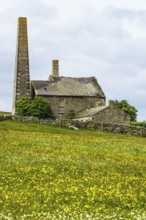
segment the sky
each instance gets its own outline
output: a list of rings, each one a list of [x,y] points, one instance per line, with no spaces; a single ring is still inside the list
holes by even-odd
[[[18,17],[27,17],[28,29],[29,50],[30,76],[30,80],[47,80],[51,72],[51,61],[55,59],[59,60],[60,75],[74,77],[86,77],[95,76],[102,88],[106,96],[107,104],[109,100],[121,100],[125,99],[138,110],[137,121],[146,121],[146,103],[145,99],[146,93],[146,4],[145,0],[56,0],[0,0],[0,86],[0,111],[12,111],[13,87],[15,63],[17,28],[17,23]]]

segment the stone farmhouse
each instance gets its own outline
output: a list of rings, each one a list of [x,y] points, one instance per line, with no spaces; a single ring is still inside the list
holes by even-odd
[[[96,82],[94,77],[82,78],[66,77],[57,75],[52,72],[52,75],[50,75],[48,80],[44,81],[31,81],[31,94],[32,98],[37,95],[42,96],[47,100],[53,112],[56,117],[60,117],[61,116],[66,118],[67,117],[71,116],[71,114],[75,115],[79,112],[88,108],[94,108],[100,106],[105,105],[105,96],[98,83]],[[53,67],[57,65],[58,61],[54,60],[56,61],[52,61],[53,65]]]
[[[81,77],[77,78],[73,77],[65,77],[59,75],[59,60],[52,60],[52,72],[47,80],[42,81],[40,80],[30,80],[29,67],[28,43],[27,26],[27,19],[22,17],[18,19],[18,32],[17,36],[16,59],[14,85],[13,111],[14,115],[16,112],[16,101],[24,97],[28,97],[32,99],[36,96],[40,96],[47,100],[51,108],[53,113],[56,118],[67,118],[72,116],[76,120],[90,121],[91,120],[99,122],[107,122],[129,124],[130,122],[130,116],[125,113],[119,109],[111,102],[110,102],[109,106],[106,106],[106,98],[98,82],[95,77]]]

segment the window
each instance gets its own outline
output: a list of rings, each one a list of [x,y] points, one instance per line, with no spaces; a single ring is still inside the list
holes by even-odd
[[[65,99],[63,97],[59,97],[59,102],[65,102]]]
[[[98,102],[97,101],[96,106],[99,107],[103,106],[102,102]]]
[[[59,107],[59,114],[64,114],[65,112],[65,108],[63,107]]]

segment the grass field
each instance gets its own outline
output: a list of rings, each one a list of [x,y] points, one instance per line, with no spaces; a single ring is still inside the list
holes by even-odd
[[[78,130],[72,130],[34,123],[26,123],[11,121],[0,122],[0,216],[0,220],[24,220],[69,219],[86,219],[104,219],[138,219],[136,220],[146,219],[146,138],[97,132]]]

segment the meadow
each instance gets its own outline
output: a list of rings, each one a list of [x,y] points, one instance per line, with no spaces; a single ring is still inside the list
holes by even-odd
[[[2,121],[0,125],[0,220],[31,220],[64,219],[71,220],[118,219],[142,220],[146,218],[146,138],[125,135],[97,132],[85,130],[72,130],[53,126],[14,121]]]

